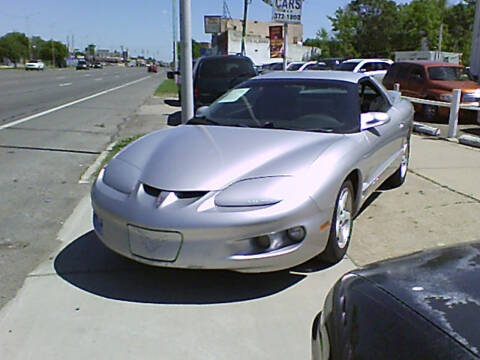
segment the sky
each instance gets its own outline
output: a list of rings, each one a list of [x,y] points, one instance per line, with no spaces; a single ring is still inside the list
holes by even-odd
[[[0,36],[12,31],[19,31],[31,36],[40,36],[44,39],[55,39],[67,44],[67,37],[73,38],[75,48],[83,49],[90,43],[96,44],[97,48],[114,50],[123,47],[133,56],[140,55],[151,56],[161,60],[169,61],[172,56],[172,0],[118,0],[114,1],[96,0],[63,1],[55,0],[32,0],[12,1],[0,0]],[[304,0],[302,19],[304,30],[304,39],[315,37],[316,32],[322,27],[330,31],[331,24],[327,17],[332,16],[337,8],[346,6],[349,0]],[[210,35],[204,33],[203,15],[223,15],[223,0],[191,0],[192,24],[192,37],[198,41],[210,41]],[[271,8],[261,0],[251,0],[248,13],[248,20],[271,21]],[[233,18],[243,18],[243,0],[225,0]]]

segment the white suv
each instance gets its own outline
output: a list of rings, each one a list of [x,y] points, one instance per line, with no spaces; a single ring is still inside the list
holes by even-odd
[[[40,60],[31,60],[25,64],[25,70],[44,70],[44,63]]]
[[[387,71],[393,63],[393,61],[389,59],[350,59],[341,63],[336,69],[337,70],[350,71],[360,73],[365,73],[369,75],[374,77],[381,82]]]

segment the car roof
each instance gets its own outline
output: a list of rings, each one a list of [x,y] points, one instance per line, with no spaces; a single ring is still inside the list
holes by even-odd
[[[354,83],[358,83],[359,79],[369,77],[363,74],[343,71],[332,71],[324,70],[326,71],[304,72],[274,72],[265,74],[255,78],[256,79],[280,79],[284,80],[299,79],[308,79],[331,80],[344,81]]]
[[[238,59],[245,59],[251,61],[251,59],[250,58],[246,56],[236,55],[213,55],[211,56],[204,56],[196,59],[196,61],[203,61],[217,59],[229,59],[233,58]]]
[[[390,59],[374,58],[369,58],[363,59],[357,58],[359,59],[350,59],[343,61],[344,63],[353,62],[385,62],[392,63],[394,62]]]
[[[401,61],[394,63],[397,64],[414,64],[423,66],[427,67],[436,66],[442,66],[459,67],[463,67],[463,65],[450,63],[444,62],[425,60],[408,60],[406,61]]]

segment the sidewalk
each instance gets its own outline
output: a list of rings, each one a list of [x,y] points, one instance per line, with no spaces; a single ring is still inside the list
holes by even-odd
[[[405,184],[397,189],[383,192],[372,198],[373,202],[358,216],[354,228],[352,243],[348,252],[353,261],[359,266],[375,261],[397,256],[432,247],[451,245],[461,242],[480,241],[480,223],[478,219],[480,212],[480,187],[477,179],[480,177],[480,150],[462,145],[438,139],[413,135],[411,141],[410,169]]]

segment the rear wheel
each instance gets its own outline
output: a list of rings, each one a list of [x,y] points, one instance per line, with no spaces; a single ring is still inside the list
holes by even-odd
[[[350,180],[346,180],[342,185],[336,200],[327,246],[323,253],[318,256],[323,261],[329,263],[335,263],[341,260],[345,255],[349,245],[353,227],[354,203],[354,195],[353,186]]]

